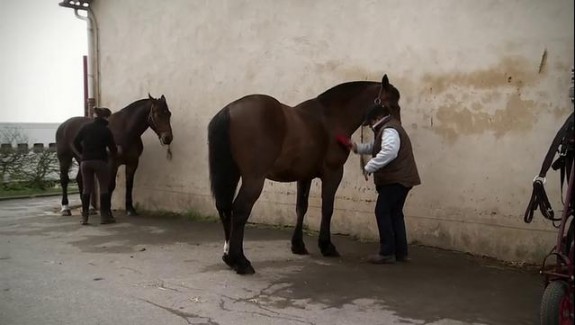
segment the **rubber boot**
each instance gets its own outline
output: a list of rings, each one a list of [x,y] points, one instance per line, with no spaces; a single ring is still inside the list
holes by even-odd
[[[82,210],[82,220],[81,224],[84,225],[88,225],[89,212],[90,200],[90,194],[82,194],[81,196]]]
[[[100,196],[100,208],[101,220],[101,224],[106,224],[115,223],[116,221],[112,214],[111,207],[111,195],[108,193],[101,193]]]

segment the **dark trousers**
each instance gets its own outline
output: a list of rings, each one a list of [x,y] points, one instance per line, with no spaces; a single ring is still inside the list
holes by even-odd
[[[380,238],[380,249],[379,254],[385,256],[394,256],[401,259],[408,255],[406,228],[405,227],[403,209],[406,198],[408,193],[411,188],[406,187],[399,184],[390,184],[377,187],[378,195],[375,212]]]
[[[94,176],[96,176],[98,180],[100,192],[100,195],[108,193],[109,189],[110,178],[110,174],[109,167],[106,161],[100,160],[88,160],[86,161],[82,161],[80,166],[82,175],[83,185],[83,194],[87,195],[91,193],[94,187]]]

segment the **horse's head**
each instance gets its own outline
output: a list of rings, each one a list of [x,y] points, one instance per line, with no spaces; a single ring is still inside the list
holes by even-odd
[[[163,94],[159,99],[154,98],[149,94],[149,99],[151,103],[150,109],[148,117],[147,122],[149,126],[158,136],[162,144],[167,145],[171,143],[173,139],[172,129],[170,122],[171,113],[169,109],[165,98]]]
[[[385,74],[382,79],[380,90],[378,96],[374,101],[375,104],[380,105],[387,109],[394,118],[400,120],[400,108],[399,104],[400,94],[399,90],[390,83],[388,78],[386,74]]]

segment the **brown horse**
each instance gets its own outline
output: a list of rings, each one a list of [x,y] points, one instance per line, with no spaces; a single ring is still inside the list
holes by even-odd
[[[169,145],[173,139],[170,121],[171,113],[163,95],[158,100],[149,95],[149,98],[136,101],[119,111],[111,115],[109,119],[109,127],[113,134],[115,142],[119,148],[117,156],[110,161],[111,174],[110,195],[116,187],[116,175],[120,165],[126,165],[125,171],[126,175],[126,187],[125,206],[127,215],[137,215],[132,203],[132,192],[134,177],[143,148],[141,136],[149,127],[157,134],[162,145]],[[93,120],[87,117],[72,117],[58,127],[56,134],[56,143],[57,155],[60,166],[60,181],[62,188],[62,215],[69,216],[71,213],[68,204],[67,188],[69,181],[68,173],[72,163],[73,158],[79,161],[79,155],[73,148],[73,141],[80,128]],[[81,193],[83,180],[79,171],[76,178]]]
[[[304,217],[308,207],[308,197],[312,180],[319,177],[322,182],[322,218],[318,243],[323,256],[340,256],[330,239],[330,223],[333,211],[334,197],[343,175],[343,166],[350,152],[336,141],[336,137],[341,135],[349,137],[362,125],[366,111],[376,102],[388,107],[394,116],[399,117],[399,91],[389,83],[386,74],[380,83],[363,81],[349,82],[333,87],[317,97],[306,101],[294,107],[290,107],[269,96],[263,95],[249,95],[231,103],[218,112],[209,123],[208,130],[210,176],[212,194],[224,229],[225,239],[223,261],[240,274],[250,274],[255,272],[243,251],[244,228],[254,204],[260,195],[266,178],[277,182],[297,182],[297,201],[296,205],[297,223],[291,241],[293,254],[307,254],[302,234]],[[235,196],[240,177],[242,182],[239,191]]]

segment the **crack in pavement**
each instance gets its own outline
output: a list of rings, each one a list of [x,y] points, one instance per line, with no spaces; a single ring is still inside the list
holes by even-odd
[[[303,320],[299,317],[292,315],[282,313],[275,311],[263,306],[258,303],[254,303],[246,298],[240,298],[236,299],[222,294],[222,298],[220,300],[219,306],[221,310],[229,312],[236,312],[253,314],[273,319],[282,319],[310,325],[315,325],[315,323]],[[250,303],[254,305],[258,308],[265,311],[270,313],[274,315],[271,315],[261,312],[245,311],[239,310],[234,310],[226,308],[224,298],[230,300],[234,303]]]
[[[195,314],[190,313],[163,306],[150,301],[145,299],[137,298],[140,300],[157,307],[167,311],[179,317],[184,319],[188,324],[193,325],[221,325],[214,321],[209,317],[206,317]],[[202,319],[207,321],[201,323],[195,322],[191,322],[193,321],[189,319]]]
[[[283,290],[287,287],[289,287],[289,285],[285,283],[272,283],[264,288],[257,294],[251,297],[246,298],[238,299],[238,301],[245,300],[243,301],[251,302],[258,301],[258,299],[266,299],[273,304],[275,303],[277,306],[278,302],[276,301],[274,302],[272,298],[276,298],[280,299],[284,302],[286,306],[289,306],[293,308],[305,309],[305,307],[300,306],[293,302],[296,300],[284,296],[280,296],[278,293]],[[274,290],[270,290],[273,286],[278,286],[278,288]]]
[[[278,284],[270,284],[270,285],[262,289],[256,294],[250,297],[242,298],[234,298],[224,295],[220,295],[234,303],[245,303],[256,306],[257,308],[269,313],[249,311],[233,310],[226,307],[224,299],[220,299],[219,306],[221,310],[232,313],[237,312],[256,315],[268,318],[278,318],[309,325],[314,325],[314,323],[303,320],[298,316],[282,313],[275,311],[268,307],[264,306],[258,302],[258,298],[262,298],[269,299],[271,295],[283,289],[282,287],[269,293],[265,292]],[[202,291],[201,289],[189,287],[182,284],[170,283],[159,278],[159,283],[152,286],[164,290],[169,290],[181,293],[185,292],[169,286],[173,285],[179,287],[185,288],[189,290]],[[291,299],[282,298],[282,299],[291,301]],[[183,313],[180,311],[176,310],[176,312]]]

